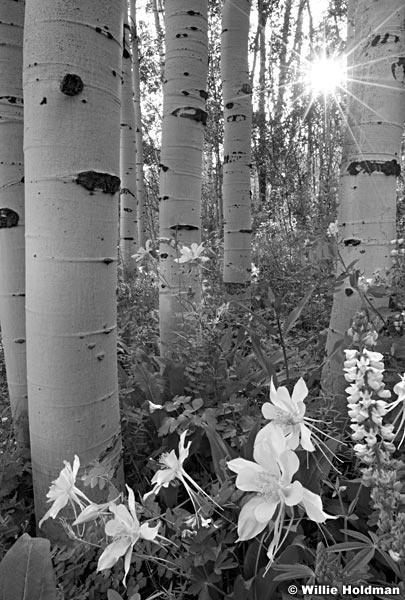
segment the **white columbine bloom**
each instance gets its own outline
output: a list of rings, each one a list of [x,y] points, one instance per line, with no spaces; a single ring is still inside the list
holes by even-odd
[[[53,481],[48,493],[47,494],[48,502],[54,502],[50,508],[39,522],[39,528],[41,528],[43,522],[50,517],[55,519],[61,509],[70,503],[74,509],[76,504],[83,510],[85,506],[81,499],[82,498],[90,505],[90,501],[84,493],[79,489],[75,485],[77,473],[80,467],[80,461],[77,455],[74,456],[73,469],[68,461],[63,461],[65,465],[57,479]]]
[[[116,505],[112,502],[110,509],[115,518],[107,522],[105,526],[105,531],[106,535],[113,537],[113,541],[105,548],[98,561],[97,571],[99,571],[110,568],[117,562],[120,557],[125,555],[124,562],[124,567],[125,573],[123,581],[124,586],[126,586],[126,578],[129,571],[134,544],[141,538],[147,540],[155,540],[161,523],[154,527],[150,527],[147,523],[140,524],[136,514],[135,500],[133,491],[127,484],[128,496],[128,504],[129,510],[124,504]]]
[[[237,458],[228,462],[228,468],[237,473],[236,486],[239,490],[255,493],[242,507],[238,521],[238,541],[244,541],[252,538],[263,531],[270,522],[274,521],[273,539],[268,550],[268,556],[271,562],[282,542],[281,537],[286,506],[301,505],[310,519],[320,523],[331,517],[323,512],[321,497],[305,489],[299,481],[292,482],[292,478],[299,467],[299,460],[295,452],[288,448],[282,430],[274,424],[269,424],[266,428],[268,434],[255,441],[254,450],[254,462],[241,458]]]
[[[199,245],[196,243],[192,243],[190,248],[184,245],[180,249],[181,257],[174,259],[177,263],[196,262],[205,262],[210,259],[202,254],[204,250],[203,242]]]
[[[186,447],[185,442],[187,431],[186,429],[180,436],[178,451],[178,457],[173,449],[168,453],[162,454],[158,461],[165,467],[156,472],[151,481],[154,486],[152,490],[143,496],[144,501],[151,495],[157,495],[162,487],[168,487],[171,482],[177,479],[183,484],[197,511],[195,492],[190,487],[189,482],[200,493],[211,501],[215,503],[212,499],[194,480],[184,469],[183,464],[189,454],[189,449],[191,445],[191,440]]]
[[[303,401],[308,395],[308,390],[304,380],[300,378],[295,385],[291,397],[285,385],[276,389],[271,379],[270,398],[271,402],[264,403],[262,407],[262,413],[265,418],[281,428],[285,436],[287,443],[287,447],[294,450],[301,444],[302,448],[308,451],[314,451],[315,448],[311,440],[311,432],[308,426],[309,421],[305,416],[306,407]],[[257,433],[256,443],[268,435],[267,428],[270,424]]]

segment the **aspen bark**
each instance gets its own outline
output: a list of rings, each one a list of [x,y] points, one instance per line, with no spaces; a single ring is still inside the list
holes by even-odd
[[[24,1],[6,0],[0,4],[0,92],[0,283],[0,322],[5,358],[8,388],[15,435],[18,444],[22,447],[29,448],[28,409],[26,373],[25,293],[24,184],[23,135],[23,104],[22,79],[24,6]]]
[[[136,261],[132,257],[138,249],[138,234],[136,164],[135,112],[133,98],[133,87],[130,45],[130,30],[127,12],[125,10],[122,61],[121,133],[120,142],[120,164],[121,180],[120,203],[120,251],[123,270],[125,275],[133,275],[136,271]]]
[[[251,91],[248,63],[248,46],[249,20],[251,5],[251,0],[224,0],[222,22],[221,72],[222,76],[224,111],[224,156],[223,181],[224,256],[223,279],[230,293],[239,293],[241,287],[244,295],[249,288],[251,265],[251,207],[250,188],[252,116]]]
[[[132,59],[132,70],[134,97],[135,121],[136,159],[136,184],[137,206],[138,238],[138,245],[144,247],[147,240],[147,212],[146,197],[144,179],[144,162],[143,141],[142,118],[140,83],[139,56],[139,44],[137,32],[136,17],[136,0],[131,0],[130,4],[131,12],[131,26],[132,32],[131,37]]]
[[[203,136],[206,123],[206,86],[208,59],[207,13],[207,0],[194,0],[191,10],[189,0],[173,0],[166,4],[166,51],[160,175],[160,235],[163,239],[160,244],[160,331],[161,353],[170,354],[172,344],[183,329],[183,314],[190,309],[190,298],[194,303],[199,301],[200,293],[198,276],[187,263],[183,265],[174,261],[181,254],[165,239],[172,240],[175,244],[190,247],[192,243],[201,243],[201,197]]]
[[[83,469],[96,459],[116,474],[120,472],[121,437],[120,432],[116,352],[116,286],[120,127],[120,81],[123,15],[123,3],[106,0],[27,0],[24,41],[24,128],[26,200],[26,272],[27,366],[32,465],[36,518],[40,519],[47,509],[46,496],[51,481],[57,478],[65,460],[72,462],[75,454],[79,456]],[[52,538],[64,537],[58,522],[48,519],[42,529]]]
[[[339,225],[338,246],[343,262],[347,265],[356,260],[355,267],[366,277],[372,277],[374,270],[389,268],[391,264],[389,241],[396,237],[396,185],[400,170],[400,150],[405,114],[405,6],[402,0],[394,0],[388,3],[382,0],[353,0],[349,5],[349,17],[348,40],[354,39],[349,52],[349,96],[347,116],[347,129],[343,150],[340,178],[338,221]],[[329,358],[337,342],[342,339],[349,327],[354,314],[361,306],[361,297],[346,279],[341,289],[335,292],[327,342],[327,359],[323,372],[323,386],[325,394],[333,396],[344,403],[344,382],[342,370],[343,353],[339,352]],[[343,269],[339,265],[338,274]]]

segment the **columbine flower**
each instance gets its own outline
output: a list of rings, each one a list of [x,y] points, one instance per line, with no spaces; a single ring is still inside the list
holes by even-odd
[[[335,220],[335,222],[331,222],[328,227],[327,230],[327,235],[328,237],[332,237],[337,236],[338,232],[339,232],[338,225],[338,220]]]
[[[151,257],[152,255],[153,248],[152,244],[152,240],[148,239],[145,244],[145,248],[141,246],[134,255],[131,256],[131,258],[135,258],[136,262],[140,262],[147,258]]]
[[[286,506],[302,505],[310,519],[319,522],[323,522],[330,516],[322,511],[322,502],[319,496],[305,489],[299,481],[292,482],[292,478],[299,467],[299,460],[296,454],[288,448],[282,430],[274,424],[268,424],[271,431],[269,436],[254,444],[254,462],[241,458],[233,459],[227,463],[229,468],[237,474],[236,485],[240,490],[255,493],[242,508],[238,520],[238,541],[244,541],[252,538],[264,530],[269,523],[274,520],[273,539],[268,550],[268,556],[271,561],[284,540],[280,541]]]
[[[186,447],[185,442],[187,431],[186,429],[180,436],[178,451],[178,458],[174,450],[169,453],[163,453],[158,461],[165,467],[154,474],[151,483],[155,485],[152,490],[143,496],[144,502],[151,494],[158,494],[162,487],[168,487],[171,482],[177,479],[181,481],[190,497],[197,512],[196,499],[195,494],[187,482],[191,483],[200,493],[214,502],[184,469],[183,464],[189,454],[189,449],[191,445],[191,440]]]
[[[399,405],[400,407],[400,412],[396,416],[394,420],[393,425],[395,425],[399,418],[401,419],[399,424],[397,428],[397,434],[400,432],[404,425],[405,421],[405,372],[403,376],[400,375],[401,381],[396,384],[393,389],[394,393],[398,396],[397,400],[396,400],[389,405],[388,411],[391,411]],[[405,428],[400,442],[398,448],[401,446],[404,441],[405,437]]]
[[[267,402],[263,404],[262,409],[263,416],[270,421],[281,428],[286,438],[288,448],[295,450],[301,442],[302,448],[308,451],[314,451],[315,448],[311,440],[311,432],[307,425],[308,421],[305,417],[306,408],[303,400],[308,396],[308,390],[303,378],[300,378],[295,385],[291,397],[285,385],[276,389],[271,379],[270,396],[271,403]],[[269,425],[260,430],[256,437],[256,442],[258,442],[266,437]]]
[[[51,516],[54,520],[61,509],[65,507],[69,502],[76,511],[75,503],[79,505],[82,510],[85,506],[80,498],[83,498],[88,504],[90,501],[84,493],[75,486],[76,477],[80,466],[80,461],[77,455],[74,456],[73,469],[68,461],[63,461],[65,465],[57,479],[53,481],[49,491],[47,494],[48,502],[53,502],[53,504],[40,521],[39,528],[41,528],[43,522]]]
[[[154,540],[158,534],[160,523],[155,527],[151,527],[146,523],[140,524],[136,514],[135,500],[133,491],[127,484],[128,496],[128,504],[129,510],[124,504],[116,505],[112,503],[109,510],[114,514],[115,518],[107,522],[105,526],[105,531],[106,535],[113,537],[113,541],[105,548],[98,561],[97,571],[99,571],[110,568],[116,563],[121,556],[125,555],[124,562],[125,575],[123,581],[124,586],[126,586],[126,579],[130,566],[133,549],[134,544],[141,538],[147,540]]]
[[[209,260],[209,258],[205,256],[201,256],[204,250],[203,242],[199,245],[196,243],[192,243],[190,248],[184,245],[180,249],[181,257],[174,259],[177,263],[196,262],[205,262]]]

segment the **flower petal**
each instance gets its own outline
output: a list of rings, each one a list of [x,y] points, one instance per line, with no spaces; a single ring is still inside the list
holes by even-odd
[[[110,568],[116,563],[118,559],[126,553],[129,547],[131,547],[131,541],[127,538],[120,538],[107,546],[99,558],[97,566],[97,571],[99,571]]]
[[[266,526],[266,522],[259,522],[255,517],[254,510],[258,504],[262,503],[262,497],[258,496],[255,496],[248,501],[242,508],[239,515],[238,524],[238,541],[243,541],[251,539],[261,532]]]
[[[154,527],[150,527],[147,523],[143,523],[140,527],[139,532],[141,538],[148,540],[153,540],[157,537],[158,531],[160,527],[160,523],[159,523]]]
[[[132,516],[125,505],[123,504],[118,505],[112,504],[110,510],[114,515],[116,520],[117,520],[123,524],[129,529],[131,529],[133,525],[133,520]]]
[[[262,413],[264,418],[268,420],[272,420],[276,419],[279,415],[281,409],[284,413],[284,408],[282,409],[279,408],[275,406],[269,402],[265,402],[262,406]]]
[[[298,457],[294,451],[287,449],[280,455],[278,459],[282,474],[282,483],[290,483],[294,474],[296,473],[299,467],[299,461]]]
[[[303,401],[308,395],[308,389],[303,378],[299,378],[294,387],[292,395],[292,401],[295,405],[296,404]]]
[[[303,488],[303,496],[301,502],[309,518],[314,521],[320,523],[324,522],[326,519],[330,518],[334,519],[339,517],[336,516],[332,516],[325,513],[322,509],[323,507],[321,498],[316,494],[305,488]]]
[[[265,500],[262,496],[261,501],[255,508],[254,511],[254,515],[256,519],[259,523],[263,523],[263,522],[267,524],[272,518],[274,514],[275,510],[279,503],[279,500]]]
[[[304,489],[300,482],[296,481],[289,485],[282,488],[283,496],[284,494],[285,504],[289,506],[293,506],[298,504],[302,501],[303,495],[303,491]]]
[[[311,433],[310,429],[304,424],[302,423],[300,424],[301,438],[301,445],[304,450],[311,452],[315,450],[315,448],[311,440]]]

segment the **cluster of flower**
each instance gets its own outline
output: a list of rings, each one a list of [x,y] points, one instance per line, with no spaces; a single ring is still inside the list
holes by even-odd
[[[375,346],[378,335],[364,310],[355,315],[349,333],[362,350],[345,350],[346,358],[344,363],[345,379],[351,384],[345,389],[348,394],[348,413],[351,419],[352,438],[356,443],[353,448],[357,456],[365,466],[361,468],[363,485],[371,488],[370,496],[374,507],[378,513],[378,528],[380,535],[380,546],[396,561],[405,558],[405,523],[404,514],[398,508],[403,504],[402,485],[398,477],[398,471],[403,469],[403,462],[393,457],[396,446],[392,443],[405,424],[405,375],[401,377],[401,381],[394,386],[393,391],[398,397],[395,401],[387,402],[391,397],[391,393],[386,389],[383,381],[384,363],[382,354],[366,348]],[[400,410],[392,423],[384,423],[385,417],[398,406]],[[398,447],[403,443],[405,437],[404,433]],[[400,424],[396,426],[397,422],[401,417]]]
[[[345,350],[346,360],[344,364],[345,378],[351,385],[345,390],[348,394],[348,413],[351,419],[352,438],[356,443],[353,450],[363,463],[370,465],[376,461],[376,450],[382,463],[387,463],[390,454],[394,452],[395,446],[392,442],[395,436],[393,424],[383,424],[383,420],[389,409],[386,399],[390,399],[391,393],[385,387],[383,380],[384,363],[382,354],[365,349],[361,353],[356,349],[351,350]],[[373,397],[375,394],[378,398]]]
[[[311,420],[305,416],[305,405],[303,401],[309,393],[304,381],[301,377],[296,384],[291,397],[286,387],[282,386],[276,389],[272,381],[270,391],[270,402],[266,402],[262,408],[263,416],[271,422],[258,432],[254,444],[253,461],[237,458],[228,462],[228,467],[237,474],[236,485],[240,490],[254,493],[243,506],[239,515],[238,524],[239,541],[249,540],[259,534],[269,525],[273,535],[267,554],[270,566],[278,550],[289,532],[294,515],[291,510],[291,520],[282,539],[282,532],[287,507],[301,506],[310,520],[320,523],[332,517],[324,512],[320,496],[307,489],[297,480],[291,481],[299,467],[299,459],[295,451],[300,444],[304,450],[311,451],[315,449],[311,436],[316,428]]]
[[[254,447],[254,461],[238,458],[228,462],[229,469],[237,473],[236,485],[239,489],[253,494],[241,509],[238,521],[239,541],[251,539],[264,530],[268,524],[274,533],[268,551],[270,564],[292,525],[293,513],[285,537],[281,539],[286,507],[301,506],[311,520],[320,523],[331,517],[323,511],[321,498],[306,488],[298,481],[291,481],[299,468],[299,460],[295,451],[299,446],[308,451],[313,451],[315,447],[311,439],[312,434],[316,440],[315,425],[305,415],[305,405],[303,401],[309,392],[302,377],[296,384],[291,397],[286,387],[275,388],[272,381],[270,392],[270,402],[266,402],[262,408],[263,416],[270,421],[256,436]],[[151,527],[148,522],[140,523],[137,517],[133,490],[127,486],[128,494],[128,507],[123,503],[117,504],[118,498],[105,504],[94,504],[76,485],[76,478],[81,463],[76,455],[72,466],[67,461],[58,478],[53,482],[47,495],[48,501],[53,503],[40,522],[39,526],[50,517],[55,519],[62,508],[70,502],[76,518],[72,525],[81,525],[101,517],[105,520],[105,534],[113,539],[106,547],[98,560],[98,570],[110,568],[124,555],[124,586],[130,566],[133,548],[139,539],[158,541],[160,524]],[[186,490],[194,506],[196,516],[190,522],[193,527],[207,527],[212,521],[201,515],[201,496],[221,509],[201,488],[185,470],[183,464],[188,456],[191,443],[185,444],[187,429],[180,436],[177,456],[174,450],[162,455],[159,460],[163,468],[157,471],[152,479],[153,489],[143,496],[144,502],[149,496],[158,494],[160,490],[176,480],[180,481]]]

